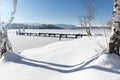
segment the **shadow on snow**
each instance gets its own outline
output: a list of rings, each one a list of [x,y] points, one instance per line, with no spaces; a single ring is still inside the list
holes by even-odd
[[[99,66],[95,65],[91,66],[86,66],[88,65],[92,62],[94,61],[104,53],[100,53],[83,62],[79,64],[75,65],[67,65],[59,64],[48,62],[40,61],[26,58],[14,53],[9,53],[11,54],[7,53],[8,54],[4,55],[4,57],[6,61],[10,61],[16,63],[27,65],[29,66],[41,68],[50,70],[62,73],[71,73],[84,70],[89,69],[95,69],[104,71],[113,73],[120,74],[120,72],[115,70],[112,70],[112,69]],[[14,56],[16,59],[13,59]]]

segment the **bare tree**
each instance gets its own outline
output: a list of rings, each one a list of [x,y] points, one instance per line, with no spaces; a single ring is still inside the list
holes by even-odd
[[[95,12],[96,10],[93,6],[93,4],[94,0],[83,0],[83,3],[85,7],[86,13],[78,18],[80,18],[79,21],[80,19],[80,24],[83,24],[80,26],[86,27],[86,30],[87,34],[91,36],[92,35],[91,32],[91,25],[92,27],[91,22],[93,20],[95,16]]]
[[[107,26],[111,28],[112,28],[112,20],[110,20],[107,22]]]
[[[87,25],[87,21],[85,16],[79,16],[79,19],[81,27],[86,27]]]

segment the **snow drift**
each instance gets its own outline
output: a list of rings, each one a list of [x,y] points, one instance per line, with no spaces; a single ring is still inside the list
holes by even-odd
[[[103,37],[88,37],[90,38],[85,37],[77,40],[71,41],[64,41],[51,44],[42,48],[37,48],[23,51],[21,54],[12,53],[8,53],[4,54],[3,58],[1,59],[0,68],[1,73],[0,76],[2,80],[74,80],[72,79],[77,80],[119,80],[120,78],[120,65],[119,60],[120,62],[120,57],[114,54],[111,54],[104,50],[107,46]],[[100,45],[101,43],[101,47]]]

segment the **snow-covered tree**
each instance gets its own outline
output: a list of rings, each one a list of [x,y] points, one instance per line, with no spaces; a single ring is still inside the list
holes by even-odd
[[[13,10],[11,11],[11,15],[8,21],[4,22],[3,23],[1,16],[2,12],[1,10],[0,15],[0,54],[1,56],[8,51],[12,51],[12,47],[8,38],[7,31],[8,27],[12,22],[14,18],[15,12],[16,12],[17,0],[12,0],[13,4]],[[0,7],[2,11],[2,5],[3,1],[4,0],[0,0]]]
[[[114,0],[113,14],[112,23],[112,35],[110,39],[109,47],[109,51],[110,53],[114,53],[120,55],[120,0]]]

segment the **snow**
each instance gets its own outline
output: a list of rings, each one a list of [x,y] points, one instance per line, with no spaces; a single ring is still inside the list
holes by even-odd
[[[15,35],[16,30],[9,30],[8,32],[8,36],[12,45],[14,52],[21,52],[27,49],[35,48],[39,47],[43,47],[47,45],[55,42],[59,42],[59,39],[57,38],[49,38],[43,37],[29,36],[19,36]],[[85,29],[74,29],[76,30],[72,29],[66,29],[68,30],[64,29],[51,29],[53,30],[45,29],[28,29],[30,30],[26,30],[24,31],[34,32],[38,32],[49,33],[47,32],[52,33],[69,33],[73,34],[71,33],[76,34],[80,34],[78,33],[82,34],[86,34],[86,33]],[[92,29],[92,34],[96,34],[96,33],[98,34],[105,35],[104,33],[105,31],[107,32],[106,35],[108,35],[110,34],[110,30],[102,29],[94,29],[93,31]],[[72,41],[73,39],[68,39],[62,38],[62,41],[70,41],[70,40]]]
[[[16,30],[9,30],[8,32],[8,36],[12,45],[14,52],[20,52],[24,50],[38,47],[42,47],[49,44],[56,42],[60,41],[59,40],[58,38],[49,38],[43,37],[29,36],[19,36],[15,34]],[[33,32],[35,31],[36,32],[39,30],[28,30]],[[67,40],[68,42],[68,39],[61,39],[66,41]],[[46,33],[48,31],[47,29]]]
[[[108,43],[106,43],[106,39],[105,36],[93,36],[91,37],[85,37],[74,40],[60,41],[56,41],[54,44],[54,42],[47,45],[35,48],[24,50],[20,53],[14,53],[7,52],[7,53],[3,55],[2,59],[0,59],[0,76],[1,80],[119,80],[120,78],[120,57],[114,54],[112,54],[108,53]],[[29,40],[30,38],[35,39],[37,38],[35,37],[29,37],[21,36],[21,38],[21,39],[26,38],[24,39]],[[12,36],[14,36],[14,38],[18,37],[20,40],[20,37],[16,36],[12,34],[10,34],[9,37]],[[15,44],[14,42],[15,40],[11,38],[12,43]],[[109,38],[108,36],[108,40],[109,42]],[[18,45],[18,49],[20,48]],[[21,44],[21,41],[20,43],[17,44]],[[14,48],[15,50],[15,45]]]
[[[101,40],[100,43],[98,40],[99,44],[98,44],[96,40],[96,38],[90,38],[86,37],[84,38],[79,39],[72,41],[64,41],[51,44],[42,48],[37,48],[23,51],[21,54],[27,55],[27,52],[32,58],[35,54],[36,56],[38,55],[45,56],[42,58],[36,57],[36,59],[38,58],[42,60],[46,60],[49,57],[54,57],[55,55],[55,58],[51,58],[49,61],[57,63],[61,63],[65,62],[66,65],[67,64],[72,65],[77,64],[77,61],[83,61],[96,54],[96,52],[99,52],[103,50],[101,46],[98,45],[101,44],[105,45],[104,46],[106,45],[102,43],[105,42]],[[81,54],[81,58],[78,57],[80,57],[79,55]],[[65,59],[65,60],[64,62],[63,56]],[[101,39],[100,37],[97,38]],[[72,61],[69,60],[73,59],[72,60]]]

